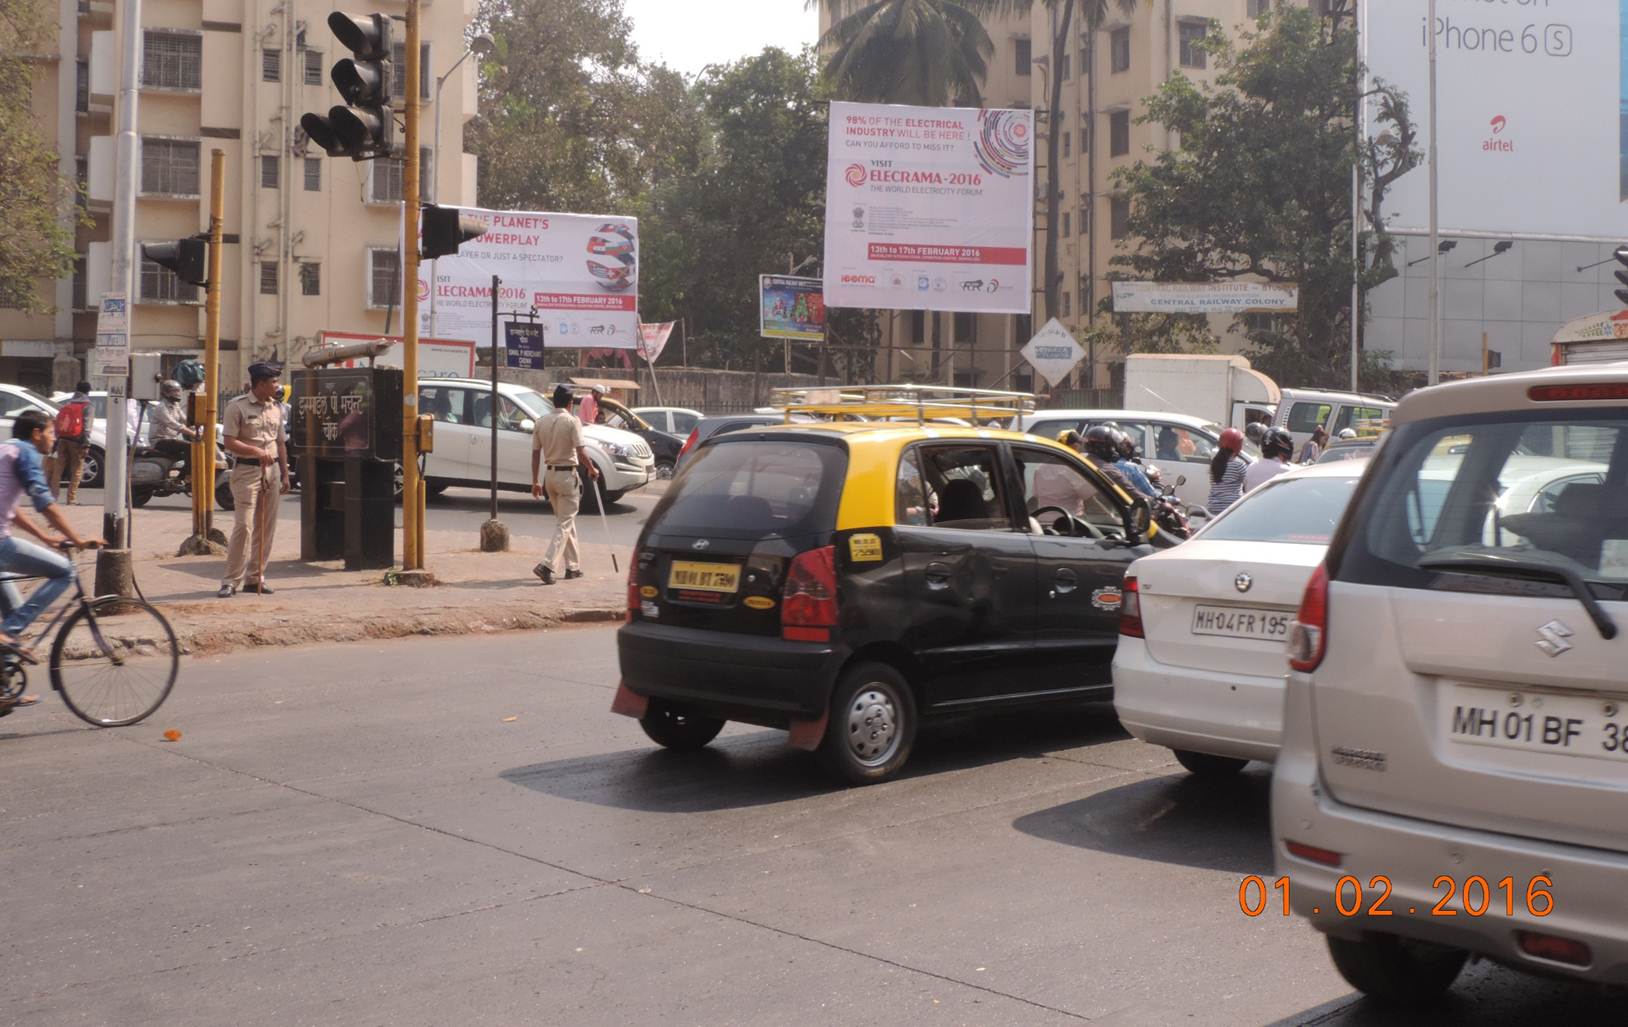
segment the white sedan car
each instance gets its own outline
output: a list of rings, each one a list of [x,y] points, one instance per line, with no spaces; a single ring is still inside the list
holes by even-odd
[[[1369,461],[1353,460],[1293,469],[1254,489],[1185,544],[1135,561],[1126,577],[1119,642],[1113,664],[1115,707],[1124,728],[1142,740],[1169,747],[1188,771],[1205,776],[1235,773],[1251,760],[1274,761],[1281,739],[1285,645],[1306,585],[1318,564]]]

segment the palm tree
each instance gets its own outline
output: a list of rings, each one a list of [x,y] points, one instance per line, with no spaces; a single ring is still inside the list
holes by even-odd
[[[857,101],[928,106],[980,106],[983,82],[994,46],[978,14],[988,6],[987,0],[806,0],[805,7],[826,6],[832,11],[833,24],[820,40],[821,49],[829,55],[824,69],[840,96]]]

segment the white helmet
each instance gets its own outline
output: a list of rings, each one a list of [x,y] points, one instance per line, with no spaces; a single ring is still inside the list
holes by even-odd
[[[1337,435],[1337,439],[1344,440],[1354,439],[1358,436],[1354,429],[1347,427],[1339,431]]]

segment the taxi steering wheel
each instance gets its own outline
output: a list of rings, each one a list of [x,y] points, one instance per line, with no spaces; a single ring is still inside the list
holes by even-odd
[[[1060,515],[1047,530],[1052,534],[1069,537],[1084,537],[1099,538],[1103,537],[1100,532],[1087,522],[1075,516],[1058,506],[1042,506],[1031,512],[1030,516],[1038,521],[1041,514],[1050,511]]]

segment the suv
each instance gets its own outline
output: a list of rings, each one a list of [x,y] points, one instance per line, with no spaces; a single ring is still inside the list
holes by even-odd
[[[617,635],[622,676],[612,711],[639,718],[649,738],[675,750],[704,747],[731,720],[789,730],[792,746],[815,751],[839,779],[855,785],[885,780],[905,765],[922,719],[976,711],[1109,698],[1123,576],[1133,559],[1172,543],[1150,526],[1148,508],[1111,485],[1091,464],[1063,446],[1012,432],[931,425],[832,421],[743,427],[714,437],[692,452],[640,535],[628,579],[628,622]]]
[[[1448,988],[1471,954],[1537,973],[1628,985],[1628,825],[1628,643],[1619,632],[1628,622],[1628,364],[1583,366],[1455,383],[1411,394],[1393,413],[1395,430],[1378,452],[1303,599],[1291,637],[1282,744],[1272,788],[1273,833],[1278,872],[1290,879],[1292,908],[1326,934],[1336,967],[1360,991],[1397,1001],[1424,1000]]]
[[[440,378],[420,380],[419,412],[435,417],[435,447],[426,457],[424,471],[427,491],[435,495],[454,485],[488,488],[492,473],[490,453],[492,390],[490,381]],[[512,383],[498,383],[498,488],[513,491],[530,491],[532,434],[536,418],[552,408],[552,401],[530,388]],[[648,445],[636,435],[603,425],[583,425],[584,448],[599,470],[607,503],[615,503],[627,492],[643,487],[656,477],[653,455]],[[596,488],[584,486],[585,505],[591,509],[597,506]]]
[[[1141,452],[1144,461],[1160,468],[1163,484],[1174,487],[1176,496],[1185,506],[1202,510],[1206,507],[1210,486],[1208,465],[1217,447],[1221,428],[1199,417],[1148,411],[1076,409],[1039,411],[1021,418],[1017,427],[1026,432],[1050,439],[1069,429],[1083,431],[1094,425],[1113,422],[1129,434]],[[1254,455],[1246,451],[1243,458],[1253,462]]]
[[[1341,430],[1348,428],[1360,431],[1367,427],[1377,427],[1396,408],[1396,403],[1386,398],[1347,393],[1300,389],[1282,389],[1273,425],[1289,431],[1294,440],[1294,452],[1298,454],[1317,426],[1325,427],[1331,438],[1337,438]]]

